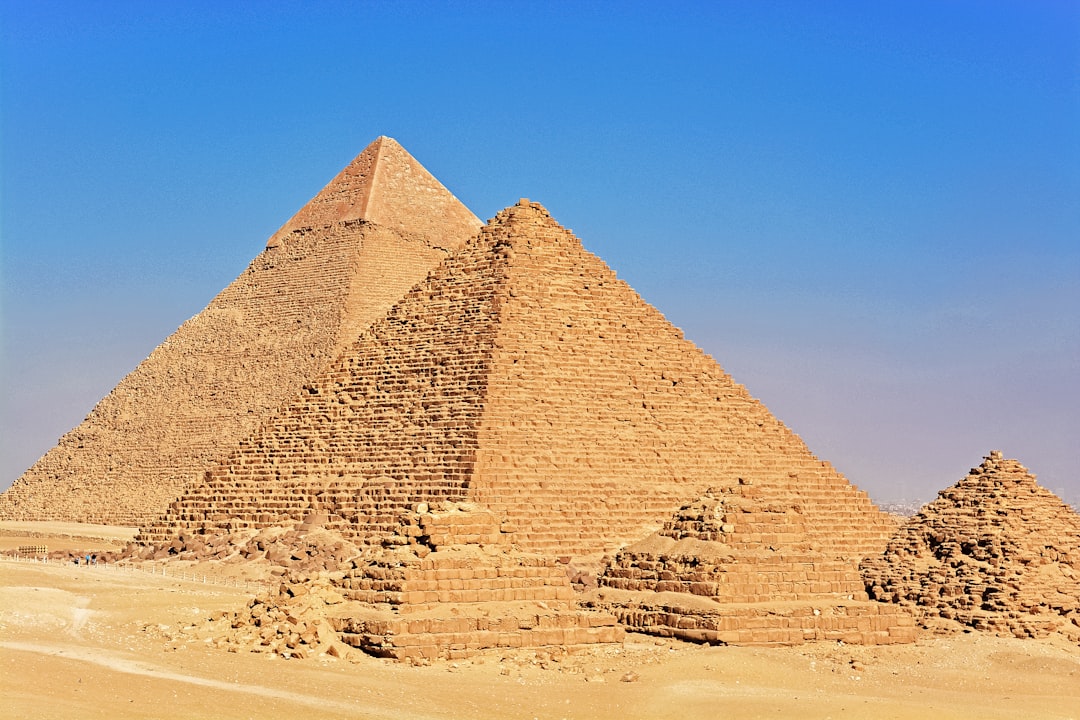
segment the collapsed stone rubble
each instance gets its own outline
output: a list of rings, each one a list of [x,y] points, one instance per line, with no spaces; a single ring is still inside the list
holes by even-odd
[[[961,481],[946,489],[896,532],[882,555],[865,559],[860,569],[871,598],[910,609],[929,625],[940,628],[939,617],[964,627],[1018,637],[1042,637],[1054,631],[1080,642],[1080,516],[1050,491],[1037,484],[1035,476],[1016,460],[1004,458],[1000,451],[993,451]]]
[[[300,549],[286,554],[291,558],[274,569],[281,582],[231,617],[228,635],[237,646],[300,658],[321,653],[344,656],[343,644],[380,657],[416,662],[464,658],[486,648],[571,647],[622,641],[623,631],[610,613],[578,609],[565,567],[555,560],[518,552],[490,512],[466,504],[444,503],[434,508],[423,506],[403,518],[398,534],[386,537],[383,547],[366,547],[344,560],[340,550],[349,545],[335,531],[275,532],[276,542],[269,553],[285,538]],[[313,527],[321,522],[314,514],[305,524]],[[325,552],[304,552],[303,546]]]

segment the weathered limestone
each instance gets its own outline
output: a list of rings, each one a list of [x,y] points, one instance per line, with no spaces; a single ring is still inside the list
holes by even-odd
[[[169,507],[167,516],[144,529],[140,540],[159,544],[184,528],[207,534],[300,520],[311,508],[329,513],[330,526],[359,541],[377,544],[415,504],[467,500],[489,509],[515,530],[516,542],[529,553],[596,559],[658,528],[682,503],[712,487],[735,486],[740,478],[752,479],[762,496],[780,498],[814,519],[806,529],[827,556],[859,557],[879,550],[895,525],[830,465],[814,457],[800,440],[592,254],[538,204],[524,201],[498,214],[471,242],[443,263],[323,371],[313,375],[291,402]]]
[[[566,647],[622,641],[623,631],[609,612],[578,610],[565,568],[552,560],[522,553],[512,548],[510,539],[491,512],[465,504],[441,503],[436,507],[418,506],[417,511],[403,516],[397,533],[384,538],[385,547],[370,548],[342,564],[335,560],[333,572],[289,572],[277,591],[250,603],[248,609],[235,615],[233,628],[258,627],[260,644],[279,652],[303,652],[303,646],[326,645],[329,627],[341,642],[375,656],[414,661],[464,658],[482,649],[557,646]]]
[[[212,461],[226,454],[300,392],[300,388],[440,261],[478,230],[482,223],[391,138],[378,138],[271,238],[265,251],[203,310],[161,344],[72,430],[0,497],[0,518],[24,520],[62,520],[124,525],[139,525],[161,514],[191,480],[198,480]]]
[[[860,644],[887,644],[914,640],[914,616],[897,609],[868,601],[855,565],[824,555],[806,530],[811,521],[796,506],[770,500],[753,485],[743,484],[708,491],[701,499],[680,509],[657,533],[620,551],[600,578],[600,588],[591,594],[591,605],[614,612],[624,626],[638,631],[700,642],[748,645],[796,644],[811,640],[837,640]]]
[[[343,581],[345,597],[373,606],[370,611],[351,614],[334,621],[344,642],[374,655],[399,659],[460,658],[484,648],[511,647],[571,646],[622,641],[623,632],[609,612],[578,610],[565,568],[552,559],[521,553],[510,545],[512,533],[506,532],[492,513],[468,504],[441,503],[432,509],[404,516],[400,534],[387,540],[388,549],[369,553]]]
[[[1036,484],[1036,478],[1019,463],[993,451],[961,481],[947,489],[896,532],[882,555],[864,560],[861,571],[870,596],[880,601],[899,604],[917,613],[926,623],[940,617],[980,630],[1022,637],[1038,637],[1056,631],[1080,642],[1080,516],[1050,491]]]

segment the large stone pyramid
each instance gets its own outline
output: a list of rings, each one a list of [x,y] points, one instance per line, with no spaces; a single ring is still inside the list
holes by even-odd
[[[371,543],[394,532],[401,516],[422,502],[467,501],[494,512],[525,552],[596,559],[659,528],[683,503],[708,489],[751,480],[764,498],[778,498],[812,518],[806,529],[828,557],[878,553],[894,524],[830,465],[814,457],[802,441],[630,288],[539,205],[524,201],[499,213],[466,247],[445,261],[323,371],[314,374],[287,406],[170,506],[167,516],[142,531],[143,542],[161,543],[182,530],[211,533],[300,521],[311,509],[329,514],[332,529]]]
[[[1025,637],[1058,631],[1080,641],[1080,516],[1053,493],[1037,484],[1034,476],[1016,460],[1006,459],[996,450],[962,480],[944,491],[895,533],[883,555],[863,561],[862,573],[871,598],[908,606],[925,618],[946,618],[977,629]]]
[[[137,525],[159,516],[191,480],[199,480],[210,462],[225,455],[298,393],[300,388],[429,271],[479,229],[481,222],[393,140],[380,136],[270,239],[266,248],[237,279],[151,353],[85,419],[0,496],[0,519],[61,520]]]

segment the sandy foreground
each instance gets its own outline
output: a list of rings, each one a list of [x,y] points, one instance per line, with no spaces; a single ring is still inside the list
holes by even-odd
[[[0,717],[13,718],[707,718],[1080,718],[1080,648],[1062,640],[1023,641],[974,633],[944,637],[927,635],[914,645],[870,648],[831,643],[772,649],[705,647],[631,634],[625,644],[563,654],[540,651],[490,652],[474,659],[413,667],[358,655],[347,660],[325,656],[301,660],[230,650],[181,632],[216,612],[239,609],[251,595],[236,587],[142,571],[0,560]],[[0,523],[0,548],[45,541],[52,548],[107,549],[126,539],[122,532],[68,528],[33,532]]]

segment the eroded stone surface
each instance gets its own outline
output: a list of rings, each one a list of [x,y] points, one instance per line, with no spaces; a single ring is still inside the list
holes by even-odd
[[[927,622],[941,617],[975,629],[1025,637],[1060,632],[1074,640],[1080,640],[1080,516],[1050,491],[1037,484],[1035,476],[1016,460],[1004,458],[1001,452],[993,451],[963,479],[943,492],[896,532],[883,555],[865,560],[861,568],[866,587],[872,598],[910,608]]]
[[[376,656],[413,661],[464,658],[482,649],[557,646],[565,647],[622,641],[623,631],[609,612],[579,609],[564,567],[554,560],[519,552],[492,513],[468,504],[440,503],[434,508],[423,506],[402,517],[397,533],[386,536],[381,547],[369,547],[343,559],[340,552],[350,544],[333,531],[319,530],[306,539],[302,526],[291,532],[264,532],[268,557],[281,568],[277,589],[255,599],[229,619],[228,627],[218,629],[236,647],[299,657],[325,652],[343,655],[343,644]],[[281,543],[292,540],[287,550]]]
[[[906,612],[869,602],[854,564],[825,555],[807,531],[810,521],[796,505],[770,498],[753,485],[745,483],[711,490],[696,502],[683,506],[659,531],[619,552],[600,578],[600,589],[589,595],[591,604],[613,611],[625,626],[643,632],[702,642],[747,645],[796,644],[813,640],[837,640],[858,644],[889,644],[914,640],[914,618]]]

